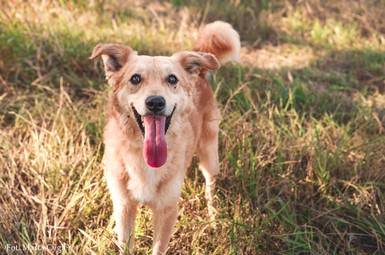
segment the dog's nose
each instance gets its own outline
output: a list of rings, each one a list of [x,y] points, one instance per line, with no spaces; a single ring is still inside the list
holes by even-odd
[[[145,102],[147,109],[154,113],[157,113],[161,111],[165,108],[166,102],[164,98],[165,97],[159,96],[149,96],[145,101]]]

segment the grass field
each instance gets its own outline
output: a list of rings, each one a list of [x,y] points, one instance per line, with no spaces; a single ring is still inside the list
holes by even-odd
[[[26,254],[118,254],[113,233],[112,205],[103,176],[101,161],[103,156],[102,131],[108,90],[100,62],[87,59],[98,42],[116,42],[129,45],[143,54],[167,54],[192,48],[200,25],[219,19],[232,23],[242,38],[242,64],[228,64],[212,74],[212,85],[223,116],[220,135],[221,172],[218,178],[219,211],[214,229],[207,215],[204,197],[204,181],[194,160],[186,177],[180,201],[180,213],[170,245],[169,254],[385,254],[385,35],[385,0],[347,1],[281,1],[253,0],[209,1],[198,0],[148,1],[99,0],[81,1],[1,1],[0,24],[0,254]],[[137,221],[135,254],[149,254],[152,241],[151,213],[143,207]]]

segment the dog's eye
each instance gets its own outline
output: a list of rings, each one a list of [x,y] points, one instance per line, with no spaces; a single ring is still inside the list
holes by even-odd
[[[178,80],[176,76],[172,74],[167,77],[167,81],[171,84],[174,85],[178,83]]]
[[[139,74],[135,74],[131,77],[130,82],[134,85],[136,85],[140,83],[141,81],[141,76]]]

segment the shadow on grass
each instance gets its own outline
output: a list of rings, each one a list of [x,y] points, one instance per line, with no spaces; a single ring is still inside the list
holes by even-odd
[[[216,78],[219,89],[217,97],[223,107],[223,132],[220,141],[223,174],[220,185],[222,201],[233,201],[223,207],[232,208],[238,196],[242,197],[240,209],[228,212],[232,217],[238,214],[238,237],[255,228],[254,234],[260,238],[279,240],[289,253],[296,254],[301,251],[319,254],[329,254],[350,251],[374,254],[384,252],[384,212],[385,175],[381,169],[385,169],[385,163],[382,156],[385,152],[383,133],[385,119],[384,110],[385,52],[367,49],[332,50],[306,67],[298,69],[284,68],[277,70],[256,70],[252,67],[226,67],[219,71]],[[266,229],[266,224],[275,230],[262,234],[261,229]],[[242,238],[238,238],[235,246],[241,246]],[[261,249],[268,251],[269,245],[262,244]]]

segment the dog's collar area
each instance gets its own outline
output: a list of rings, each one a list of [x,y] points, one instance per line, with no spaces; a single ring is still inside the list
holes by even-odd
[[[137,124],[141,131],[144,137],[145,131],[144,125],[143,118],[137,111],[133,105],[132,108],[132,109],[134,113],[135,119],[137,123]],[[166,117],[165,132],[166,134],[170,125],[172,117],[176,109],[176,105],[175,105],[170,115]]]

